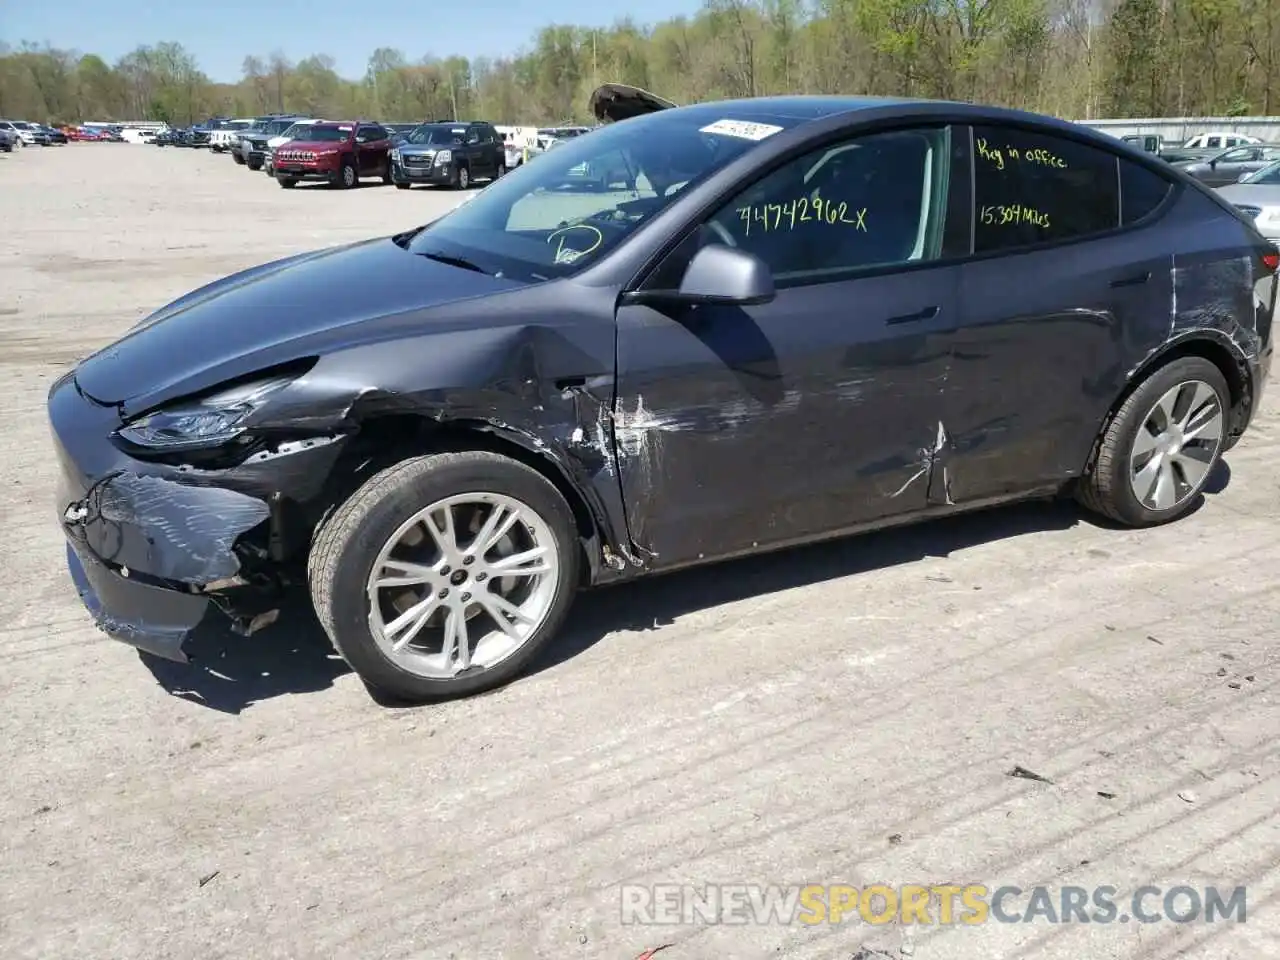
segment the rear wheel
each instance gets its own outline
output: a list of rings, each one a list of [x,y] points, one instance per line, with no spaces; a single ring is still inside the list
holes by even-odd
[[[554,485],[532,468],[495,453],[470,451],[429,455],[406,460],[373,476],[326,520],[317,533],[308,562],[308,580],[317,615],[339,652],[369,686],[410,702],[473,694],[505,683],[521,672],[558,630],[576,593],[580,561],[575,523],[568,505]]]
[[[1176,520],[1191,510],[1221,457],[1231,393],[1220,369],[1210,361],[1195,356],[1176,359],[1152,372],[1129,396],[1105,428],[1094,467],[1081,482],[1076,496],[1086,507],[1113,520],[1135,527],[1152,526]]]

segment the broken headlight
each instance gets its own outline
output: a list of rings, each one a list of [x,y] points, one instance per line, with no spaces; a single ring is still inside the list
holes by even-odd
[[[118,431],[119,436],[133,445],[159,451],[175,451],[203,449],[224,445],[240,437],[244,430],[244,422],[273,394],[294,381],[291,376],[256,381],[221,390],[197,400],[185,402],[147,414],[127,424]]]

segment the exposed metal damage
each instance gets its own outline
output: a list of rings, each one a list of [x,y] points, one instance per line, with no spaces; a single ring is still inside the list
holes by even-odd
[[[919,480],[925,479],[928,488],[930,501],[935,500],[935,494],[941,498],[941,502],[952,506],[954,502],[951,495],[951,480],[948,462],[954,447],[944,423],[940,420],[937,425],[936,433],[933,445],[920,448],[919,469],[897,489],[889,494],[889,498],[899,498]]]

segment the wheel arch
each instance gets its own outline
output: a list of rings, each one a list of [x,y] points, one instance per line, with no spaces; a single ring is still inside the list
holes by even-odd
[[[583,556],[583,586],[601,579],[603,553],[612,539],[607,519],[575,478],[573,470],[541,440],[514,427],[477,420],[441,420],[413,413],[391,413],[372,416],[360,422],[359,441],[346,451],[334,470],[335,482],[325,496],[326,511],[348,498],[370,473],[410,457],[434,453],[482,450],[506,456],[538,472],[560,492],[573,516]]]
[[[1183,357],[1196,356],[1213,363],[1225,377],[1230,393],[1231,410],[1228,419],[1228,434],[1223,447],[1224,452],[1234,446],[1243,431],[1242,425],[1247,422],[1253,396],[1252,374],[1243,352],[1223,332],[1212,329],[1202,329],[1187,332],[1164,343],[1129,373],[1123,388],[1108,409],[1097,430],[1084,473],[1091,469],[1096,460],[1104,432],[1130,395],[1157,369]]]

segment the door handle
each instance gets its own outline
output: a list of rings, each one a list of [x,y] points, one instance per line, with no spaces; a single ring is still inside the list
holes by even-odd
[[[1151,273],[1147,271],[1132,276],[1111,281],[1110,287],[1115,288],[1119,288],[1129,286],[1135,286],[1143,284],[1149,281],[1151,277]]]
[[[893,325],[924,321],[935,317],[939,311],[939,307],[935,305],[924,308],[917,312],[909,314],[892,317],[885,321],[886,325]]]

